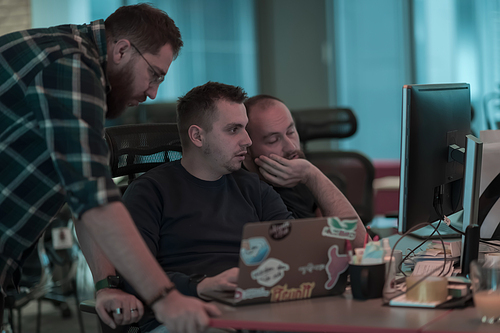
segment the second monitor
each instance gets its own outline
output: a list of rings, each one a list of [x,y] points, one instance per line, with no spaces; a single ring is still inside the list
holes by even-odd
[[[464,196],[466,199],[466,220],[469,224],[472,200],[478,194],[470,195],[471,187],[464,188],[464,174],[466,138],[470,133],[471,118],[470,87],[468,83],[405,85],[403,89],[401,159],[401,176],[398,232],[403,233],[423,222],[435,222],[447,215],[459,230],[462,230]],[[468,171],[475,174],[479,171],[474,166],[481,162],[476,153],[472,156],[477,140],[469,140],[470,150],[468,158],[470,165]],[[426,237],[434,230],[429,227],[417,231],[417,236]],[[444,233],[449,237],[460,236],[442,223]]]

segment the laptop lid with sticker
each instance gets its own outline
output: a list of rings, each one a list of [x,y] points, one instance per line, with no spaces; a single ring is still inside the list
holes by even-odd
[[[356,237],[357,218],[343,219],[321,217],[323,218],[296,219],[245,224],[243,232],[240,253],[238,286],[234,295],[228,303],[235,305],[296,300],[322,296],[343,294],[347,281],[348,257],[345,251],[346,240],[352,240]]]

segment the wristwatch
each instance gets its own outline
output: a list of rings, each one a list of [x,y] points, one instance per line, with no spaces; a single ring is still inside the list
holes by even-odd
[[[192,274],[194,275],[190,275],[189,280],[190,283],[198,284],[202,281],[207,277],[207,275],[201,274]]]
[[[99,281],[95,284],[95,290],[97,291],[106,288],[117,288],[121,287],[121,278],[118,276],[109,276],[104,279]]]

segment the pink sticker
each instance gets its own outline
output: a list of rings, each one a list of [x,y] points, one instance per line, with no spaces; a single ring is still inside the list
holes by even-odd
[[[336,284],[340,275],[347,270],[349,264],[349,260],[347,255],[340,255],[338,245],[334,245],[329,248],[328,253],[328,257],[329,259],[326,265],[325,269],[328,275],[328,279],[325,284],[325,288],[329,290],[333,288]]]

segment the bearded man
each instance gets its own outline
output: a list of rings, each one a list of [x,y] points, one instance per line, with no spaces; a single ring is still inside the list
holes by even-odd
[[[208,324],[209,316],[220,313],[215,307],[179,293],[146,247],[120,197],[120,193],[112,180],[108,165],[108,148],[104,139],[104,118],[114,118],[121,114],[127,106],[135,106],[149,98],[154,99],[159,86],[183,44],[179,30],[171,18],[164,12],[145,4],[121,7],[105,20],[94,21],[88,25],[68,25],[15,32],[0,37],[0,236],[0,312],[3,316],[5,290],[18,286],[23,261],[34,250],[34,245],[65,202],[71,209],[82,249],[97,281],[116,275],[115,266],[153,310],[157,320],[173,331],[202,331]],[[97,310],[102,319],[111,326],[137,320],[142,314],[142,304],[122,297],[115,289],[113,298],[100,296],[108,292],[97,293]]]
[[[314,165],[305,159],[305,155],[301,150],[299,134],[296,129],[294,120],[288,107],[278,98],[268,95],[257,95],[246,100],[245,105],[248,117],[247,131],[253,143],[249,148],[243,164],[246,169],[259,175],[261,179],[272,185],[279,194],[287,207],[293,214],[295,218],[309,218],[317,216],[336,216],[342,218],[354,218],[358,220],[355,239],[353,243],[354,248],[363,247],[366,230],[354,208],[340,190]]]

